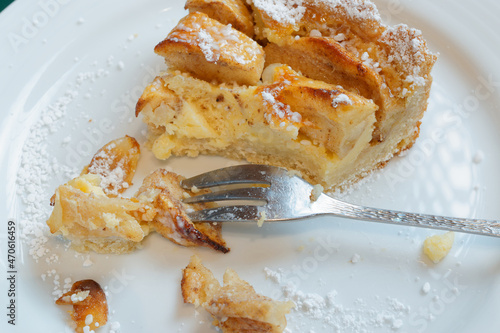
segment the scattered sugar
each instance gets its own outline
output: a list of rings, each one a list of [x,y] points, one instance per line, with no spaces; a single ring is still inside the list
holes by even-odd
[[[200,48],[204,55],[207,61],[211,62],[215,62],[219,60],[220,54],[220,48],[215,39],[205,30],[201,29],[198,33],[197,44]]]
[[[300,23],[309,8],[319,7],[323,10],[328,10],[330,15],[341,14],[345,15],[352,20],[369,20],[380,21],[380,15],[376,7],[373,2],[367,0],[363,1],[357,0],[352,1],[340,0],[278,0],[268,1],[270,0],[252,0],[255,7],[264,12],[273,20],[283,25],[294,25]]]
[[[342,104],[343,105],[352,105],[352,101],[346,94],[342,93],[335,96],[332,96],[332,106],[335,108]]]
[[[302,18],[306,12],[306,8],[303,6],[304,0],[275,0],[271,1],[265,0],[253,0],[254,6],[259,9],[266,12],[272,19],[280,23],[285,24],[295,24],[299,22]]]
[[[353,255],[351,259],[351,263],[355,264],[361,261],[361,257],[360,255],[356,253],[356,254]]]
[[[20,238],[29,246],[29,253],[36,261],[50,252],[45,246],[47,241],[48,229],[44,222],[50,214],[49,198],[51,194],[48,188],[49,181],[55,174],[61,178],[73,176],[76,170],[60,164],[54,159],[49,156],[46,138],[60,128],[60,121],[66,113],[68,105],[75,99],[78,94],[75,90],[67,90],[65,95],[41,112],[40,121],[33,126],[23,148],[23,153],[21,157],[21,162],[16,181],[19,188],[17,192],[25,208],[20,214],[20,226],[22,230]]]
[[[88,169],[89,173],[97,174],[101,176],[101,181],[100,185],[106,194],[111,195],[118,195],[120,190],[130,187],[129,185],[125,180],[127,174],[123,169],[125,161],[123,159],[116,162],[111,153],[114,148],[117,146],[113,143],[106,146],[95,155],[92,164]]]
[[[46,245],[48,241],[50,233],[45,221],[49,218],[52,209],[49,204],[55,185],[64,183],[68,180],[78,175],[81,169],[81,165],[64,164],[49,153],[51,149],[48,139],[66,125],[65,117],[69,109],[78,97],[82,97],[83,84],[94,83],[99,79],[108,76],[109,72],[101,68],[96,68],[96,70],[78,73],[72,82],[68,82],[68,87],[61,96],[40,111],[39,120],[33,124],[23,147],[16,182],[18,187],[16,193],[24,207],[19,214],[20,238],[27,246],[29,255],[37,262],[43,257],[47,263],[51,264],[58,261],[58,256],[52,253]],[[61,141],[63,145],[71,143],[71,137],[67,136]],[[97,66],[97,62],[91,64]],[[75,62],[80,60],[76,57]]]
[[[71,302],[75,303],[80,302],[84,300],[88,297],[90,292],[89,290],[84,290],[86,291],[81,291],[77,293],[71,295]]]
[[[120,332],[120,330],[121,326],[119,322],[115,321],[115,322],[110,323],[110,328],[109,333],[116,333]]]
[[[423,286],[422,287],[422,292],[423,294],[427,294],[429,293],[431,288],[429,282],[425,282]]]
[[[266,112],[265,117],[269,124],[273,124],[274,122],[273,118],[276,117],[280,120],[284,120],[286,119],[293,122],[298,123],[302,121],[302,117],[300,113],[292,111],[289,105],[283,103],[277,100],[277,96],[279,96],[280,92],[284,87],[281,85],[276,85],[272,87],[266,87],[261,93],[261,95],[265,104],[271,107],[272,112]],[[279,123],[283,123],[284,128],[286,124],[281,121]]]
[[[208,18],[202,17],[195,17],[188,27],[185,23],[179,23],[176,28],[172,31],[168,37],[170,41],[186,43],[199,47],[205,58],[209,62],[216,63],[220,60],[222,56],[226,57],[240,64],[245,65],[253,62],[262,51],[255,42],[242,38],[241,33],[235,29],[230,25],[216,26],[209,22],[204,22]],[[201,28],[201,26],[207,26],[207,28]],[[242,48],[246,52],[241,52]]]
[[[425,58],[424,54],[425,50],[423,42],[421,38],[421,31],[416,29],[410,28],[404,24],[399,24],[392,27],[388,27],[381,36],[379,41],[389,46],[390,53],[387,56],[387,62],[392,63],[402,69],[405,73],[409,73],[404,82],[409,82],[410,84],[420,86],[425,84],[425,78],[421,77],[420,73],[421,69],[421,65],[425,62]]]
[[[384,328],[387,330],[397,330],[404,327],[404,319],[408,318],[411,312],[411,308],[393,297],[384,297],[386,298],[375,297],[378,303],[376,306],[370,307],[364,299],[359,298],[354,301],[353,307],[347,307],[339,303],[337,299],[338,293],[336,290],[331,290],[323,296],[316,293],[306,293],[300,290],[294,285],[285,280],[284,270],[275,271],[268,268],[263,268],[267,279],[280,286],[283,300],[290,300],[294,302],[296,307],[290,311],[295,315],[290,318],[288,328],[289,332],[295,331],[302,332],[313,329],[309,323],[303,324],[307,321],[311,321],[315,322],[323,328],[326,328],[331,331],[342,332],[346,331],[351,332],[369,332],[376,328]]]
[[[88,327],[91,323],[92,325],[93,320],[93,316],[92,314],[88,314],[85,319],[85,323]]]

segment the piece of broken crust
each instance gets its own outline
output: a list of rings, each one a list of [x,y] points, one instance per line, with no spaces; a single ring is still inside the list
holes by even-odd
[[[234,82],[245,85],[256,84],[260,79],[264,64],[264,52],[262,47],[246,35],[228,25],[224,25],[200,12],[191,13],[181,20],[165,39],[155,47],[155,52],[164,57],[166,63],[170,70],[179,70],[190,73],[199,78],[209,81],[215,80],[221,82]]]
[[[229,25],[251,37],[254,37],[254,24],[252,15],[247,6],[244,0],[186,0],[185,9],[188,9],[190,13],[197,12],[202,12],[206,14],[211,18],[216,20],[224,24]]]
[[[84,167],[80,175],[91,174],[100,175],[100,186],[105,194],[109,197],[116,197],[130,187],[137,168],[138,161],[140,157],[140,146],[134,138],[129,136],[125,136],[111,141],[101,148],[97,152],[93,157],[90,163]],[[51,207],[55,205],[55,193],[50,200]]]
[[[74,283],[70,291],[62,295],[56,302],[57,305],[73,305],[73,311],[71,312],[71,316],[76,325],[75,332],[80,333],[93,332],[96,328],[104,326],[107,322],[108,310],[108,306],[106,296],[100,285],[93,280],[82,280]]]
[[[229,251],[222,237],[221,232],[222,225],[215,223],[198,223],[194,224],[188,216],[187,212],[194,209],[200,209],[205,206],[199,204],[195,205],[182,203],[182,199],[193,195],[192,191],[182,189],[180,183],[183,178],[175,173],[167,171],[163,169],[159,169],[144,179],[143,184],[135,196],[140,201],[148,200],[157,209],[157,214],[153,220],[149,223],[152,228],[166,238],[178,244],[185,246],[205,246],[225,253]]]
[[[136,249],[144,238],[149,232],[148,222],[157,214],[153,206],[135,199],[119,198],[108,197],[100,186],[100,176],[93,174],[85,174],[74,179],[56,189],[54,201],[54,208],[50,217],[47,222],[51,233],[61,234],[72,242],[72,247],[81,252],[92,250],[99,253],[125,253]]]
[[[93,157],[89,165],[84,168],[81,174],[85,174],[89,173],[96,174],[101,176],[101,186],[105,194],[109,197],[115,197],[122,193],[132,185],[132,180],[135,174],[140,154],[140,145],[134,138],[127,135],[128,136],[113,140],[101,148],[97,152]]]
[[[223,333],[252,332],[263,332],[276,333],[283,332],[286,326],[286,315],[294,305],[291,301],[286,302],[276,301],[268,297],[257,294],[252,286],[241,278],[231,269],[227,269],[223,278],[224,286],[220,286],[210,270],[203,266],[199,257],[193,255],[189,264],[183,271],[181,286],[184,302],[193,304],[202,307],[212,315],[214,319],[213,324],[221,329]]]

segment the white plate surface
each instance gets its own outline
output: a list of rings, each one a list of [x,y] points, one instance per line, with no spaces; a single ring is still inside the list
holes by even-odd
[[[74,253],[63,240],[50,236],[44,222],[51,210],[47,203],[55,187],[77,173],[98,148],[110,140],[128,133],[143,143],[145,126],[132,115],[135,103],[145,85],[163,68],[162,60],[151,51],[184,14],[181,2],[162,0],[17,1],[0,14],[1,165],[0,222],[0,332],[69,332],[67,309],[54,305],[55,293],[71,281],[93,278],[106,288],[111,310],[109,324],[97,331],[108,332],[120,324],[119,332],[213,332],[208,315],[182,303],[179,284],[182,269],[195,252],[220,279],[226,267],[232,267],[260,293],[281,299],[286,282],[294,281],[300,285],[293,295],[307,301],[288,316],[290,332],[498,332],[500,328],[500,239],[458,234],[450,255],[437,266],[422,256],[422,241],[436,231],[327,218],[292,223],[257,226],[226,225],[224,235],[232,250],[226,256],[207,249],[182,248],[154,234],[147,239],[143,250],[121,256]],[[367,205],[427,213],[466,217],[499,218],[500,112],[500,66],[499,5],[493,1],[451,1],[381,0],[376,2],[386,22],[393,24],[403,22],[422,30],[432,50],[441,53],[434,70],[434,86],[419,140],[409,154],[396,159],[344,196],[348,200]],[[157,162],[145,148],[135,183],[155,168],[164,167],[188,176],[234,162],[214,157],[180,158]],[[7,324],[8,289],[7,224],[9,218],[17,223],[16,326]],[[268,272],[281,273],[281,283]],[[327,304],[314,308],[325,299]]]

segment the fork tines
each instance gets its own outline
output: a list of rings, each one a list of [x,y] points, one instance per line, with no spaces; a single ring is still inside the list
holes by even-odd
[[[187,189],[195,187],[200,189],[224,185],[239,184],[257,184],[270,185],[270,174],[275,171],[275,167],[263,165],[258,166],[249,164],[250,165],[240,165],[223,168],[201,174],[188,179],[184,179],[181,183],[181,186]]]
[[[204,173],[182,181],[181,186],[186,189],[191,189],[191,190],[211,188],[211,192],[190,197],[183,200],[183,202],[191,204],[198,203],[234,201],[236,205],[229,205],[205,209],[188,213],[190,217],[194,222],[207,221],[256,221],[262,218],[262,212],[258,207],[266,204],[271,182],[271,178],[278,172],[287,172],[283,169],[264,165],[239,165],[228,167]]]

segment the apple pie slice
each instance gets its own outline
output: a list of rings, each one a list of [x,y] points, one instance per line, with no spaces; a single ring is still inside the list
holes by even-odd
[[[247,8],[254,17],[254,35],[241,33],[228,23],[235,12],[229,9],[242,1],[228,0],[225,9],[214,13],[214,0],[197,0],[195,5],[188,0],[189,13],[154,50],[164,58],[168,66],[145,90],[136,107],[136,115],[142,114],[149,128],[149,144],[157,158],[165,159],[173,155],[215,154],[256,163],[271,164],[299,171],[309,182],[321,184],[326,190],[342,187],[355,181],[377,168],[382,167],[394,156],[411,147],[419,134],[420,122],[427,105],[432,79],[430,72],[437,57],[428,50],[420,31],[401,25],[391,27],[383,24],[375,6],[371,1],[285,0],[250,0]],[[265,60],[265,70],[260,64]]]

